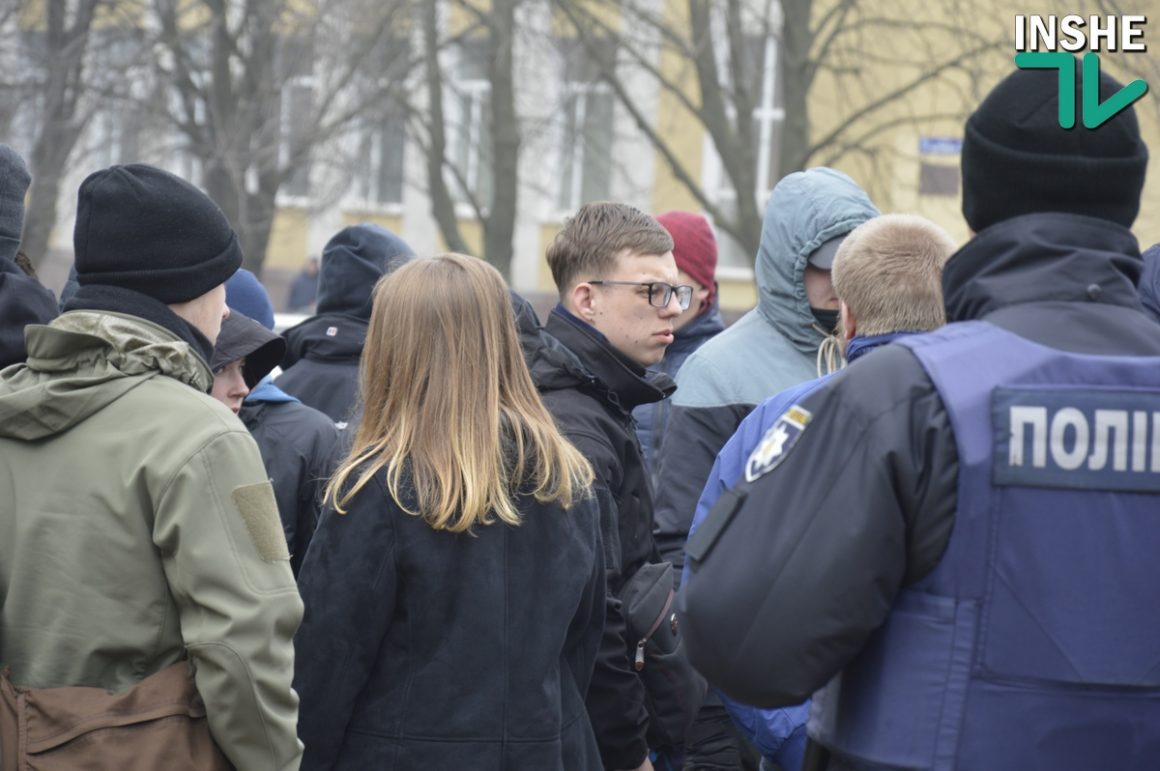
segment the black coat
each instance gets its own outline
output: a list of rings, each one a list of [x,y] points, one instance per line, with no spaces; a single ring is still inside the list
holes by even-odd
[[[350,421],[358,398],[359,361],[365,342],[368,322],[350,315],[326,314],[312,317],[289,329],[283,334],[287,342],[287,350],[282,362],[283,371],[275,380],[276,385],[287,393],[298,398],[305,404],[326,414],[338,425]]]
[[[600,655],[588,695],[588,707],[606,768],[612,769],[636,768],[647,754],[647,719],[642,682],[631,665],[630,649],[636,643],[628,640],[619,597],[626,581],[645,563],[656,556],[652,535],[652,490],[648,472],[643,462],[631,412],[636,406],[666,398],[676,387],[665,374],[650,374],[615,351],[592,327],[566,317],[559,307],[550,314],[539,350],[532,357],[531,373],[547,407],[561,430],[592,464],[595,474],[594,488],[600,508],[608,593]]]
[[[52,293],[18,267],[14,261],[5,257],[0,257],[0,368],[26,360],[27,355],[24,336],[24,327],[29,324],[46,324],[58,315],[57,303]]]
[[[523,521],[516,528],[499,522],[460,534],[434,530],[424,521],[403,511],[390,497],[381,471],[350,503],[344,516],[326,508],[298,578],[306,615],[296,638],[295,687],[300,697],[299,734],[306,747],[302,770],[345,769],[352,771],[600,771],[602,767],[583,701],[601,637],[604,585],[597,511],[591,499],[580,500],[568,511],[525,495],[516,500]]]
[[[798,703],[839,673],[883,622],[899,589],[923,578],[939,563],[953,529],[957,499],[958,454],[948,414],[930,378],[909,349],[891,344],[850,366],[801,402],[814,417],[774,470],[724,495],[688,545],[693,555],[699,539],[734,514],[702,562],[690,558],[691,578],[677,600],[691,659],[717,687],[748,703],[772,706]],[[951,258],[943,274],[948,321],[982,319],[1039,344],[1070,352],[1138,356],[1160,356],[1160,327],[1145,314],[1135,292],[1142,261],[1132,233],[1108,221],[1072,215],[1034,214],[1003,221],[983,231]]]
[[[291,568],[297,575],[320,515],[322,492],[337,458],[339,431],[325,414],[297,402],[248,398],[243,404],[239,415],[258,445],[267,473],[271,479],[291,558]]]

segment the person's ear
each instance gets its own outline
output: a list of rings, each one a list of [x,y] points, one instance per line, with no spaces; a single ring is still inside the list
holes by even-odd
[[[568,294],[568,310],[575,315],[585,321],[591,323],[595,317],[596,311],[597,294],[594,287],[586,282],[579,282],[572,287]]]
[[[844,340],[847,343],[856,336],[857,321],[854,313],[845,302],[840,300],[839,303],[839,318]]]

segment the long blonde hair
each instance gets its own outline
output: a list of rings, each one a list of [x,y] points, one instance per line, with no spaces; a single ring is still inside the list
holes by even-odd
[[[516,526],[521,519],[512,497],[528,492],[541,502],[558,501],[565,509],[586,492],[593,475],[588,462],[559,432],[534,387],[519,344],[509,293],[500,274],[484,261],[457,254],[446,254],[413,261],[380,280],[374,291],[373,310],[359,370],[363,412],[352,447],[327,486],[326,497],[340,514],[354,495],[385,467],[388,492],[406,512],[423,518],[433,529],[460,532],[498,520]]]

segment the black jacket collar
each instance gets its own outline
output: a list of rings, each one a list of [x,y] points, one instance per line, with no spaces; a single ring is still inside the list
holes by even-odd
[[[660,401],[672,394],[676,387],[671,378],[661,373],[649,372],[619,352],[595,329],[558,307],[551,312],[544,329],[567,350],[561,351],[548,348],[533,368],[533,376],[541,389],[547,390],[571,387],[583,388],[599,393],[605,400],[628,414],[638,405]]]
[[[1012,218],[985,229],[953,255],[943,272],[943,287],[948,321],[980,319],[994,312],[1014,305],[1044,302],[1099,303],[1143,310],[1135,290],[1143,264],[1137,241],[1129,230],[1111,221],[1071,214],[1041,213]]]

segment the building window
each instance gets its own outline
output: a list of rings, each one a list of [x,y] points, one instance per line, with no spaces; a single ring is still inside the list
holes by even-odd
[[[403,34],[382,34],[373,44],[365,71],[359,74],[362,89],[380,109],[366,115],[358,141],[355,171],[352,175],[355,183],[355,193],[368,208],[398,206],[403,202],[404,166],[407,132],[406,102],[408,89],[412,86],[410,40]]]
[[[961,153],[962,143],[961,139],[955,137],[921,136],[919,144],[920,164],[919,187],[920,195],[955,197],[959,194],[960,182],[958,157]]]
[[[960,182],[959,171],[957,166],[933,163],[923,160],[920,165],[920,175],[919,190],[921,195],[954,197],[958,195]]]
[[[556,199],[557,207],[562,211],[574,211],[586,202],[609,199],[611,188],[614,98],[608,85],[600,79],[600,67],[590,51],[576,38],[562,40],[559,48],[563,57],[563,88],[559,186]],[[608,61],[615,55],[610,41],[602,41],[596,55]]]
[[[279,145],[279,161],[281,168],[290,170],[280,190],[283,194],[292,197],[305,198],[310,196],[310,173],[311,161],[308,149],[311,143],[311,134],[314,123],[314,99],[315,79],[313,73],[313,43],[308,37],[295,36],[282,39],[279,48],[279,72],[282,78],[281,119],[281,139]]]
[[[753,156],[756,172],[755,187],[751,194],[755,196],[759,209],[763,207],[771,191],[780,178],[780,144],[785,115],[782,98],[780,73],[778,67],[778,40],[771,34],[745,36],[742,51],[730,51],[726,42],[727,38],[723,31],[715,37],[722,57],[737,55],[742,57],[740,70],[745,74],[746,82],[754,87],[752,114]],[[737,192],[722,165],[711,138],[706,138],[706,161],[703,177],[706,190],[721,210],[729,216],[734,216],[738,209]],[[723,231],[718,230],[719,262],[722,266],[751,267],[756,257]],[[732,70],[727,61],[721,61],[718,69],[726,78]],[[736,118],[736,104],[731,100],[726,104],[731,118]]]
[[[122,104],[117,112],[107,111],[100,113],[94,123],[95,133],[94,137],[95,157],[96,164],[103,167],[119,164],[135,163],[141,160],[141,138],[143,127],[143,121],[141,113],[132,103]]]
[[[759,201],[764,201],[779,179],[779,158],[781,133],[785,117],[777,66],[778,56],[777,41],[773,36],[747,38],[748,70],[754,73],[754,83],[760,83],[760,91],[752,113],[757,167],[758,172],[756,190]]]
[[[488,76],[488,49],[487,40],[466,40],[458,46],[459,61],[456,70],[456,78],[449,89],[453,99],[453,125],[454,149],[452,159],[457,173],[456,182],[453,187],[460,201],[466,202],[469,197],[466,191],[470,190],[476,201],[485,209],[490,205],[492,190],[490,83]]]
[[[362,173],[359,178],[359,195],[369,206],[385,206],[401,204],[403,199],[404,173],[404,160],[406,137],[406,122],[404,114],[398,110],[390,110],[365,132],[360,154]]]

